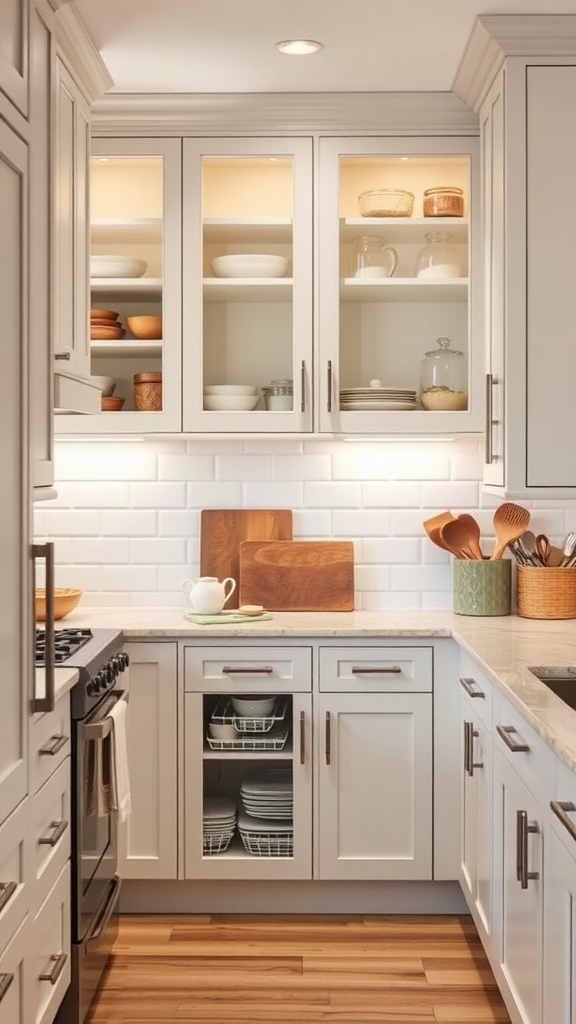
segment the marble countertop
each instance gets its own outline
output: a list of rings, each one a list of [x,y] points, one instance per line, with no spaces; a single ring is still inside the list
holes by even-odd
[[[122,630],[126,639],[238,637],[277,638],[386,638],[390,637],[453,638],[478,662],[479,666],[569,767],[576,771],[576,711],[571,710],[530,671],[531,666],[576,666],[576,620],[533,620],[516,616],[496,617],[472,617],[457,615],[448,611],[425,611],[273,612],[270,620],[249,619],[245,622],[201,626],[186,620],[184,608],[79,608],[66,617],[66,626],[88,626],[92,628],[117,628]]]
[[[70,691],[77,681],[79,677],[79,673],[77,669],[62,667],[55,668],[55,702],[57,702]],[[45,672],[43,668],[35,668],[35,696],[41,698],[45,696]]]

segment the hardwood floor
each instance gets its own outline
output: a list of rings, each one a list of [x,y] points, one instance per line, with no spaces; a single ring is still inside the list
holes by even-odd
[[[126,915],[121,918],[119,936],[104,984],[94,1003],[88,1024],[326,1024],[489,1024],[510,1022],[472,921],[466,917],[351,916]]]

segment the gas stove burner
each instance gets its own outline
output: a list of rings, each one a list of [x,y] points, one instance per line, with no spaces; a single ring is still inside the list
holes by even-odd
[[[65,663],[70,656],[74,654],[91,639],[93,635],[91,630],[87,628],[64,628],[55,631],[54,652],[54,661],[57,665]],[[36,629],[36,666],[42,666],[45,662],[45,630]]]

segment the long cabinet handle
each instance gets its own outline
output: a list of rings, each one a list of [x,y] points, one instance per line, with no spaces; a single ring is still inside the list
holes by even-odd
[[[498,725],[496,728],[498,733],[503,740],[510,751],[514,753],[523,752],[528,752],[531,748],[525,743],[516,742],[511,738],[512,734],[517,732],[513,726],[504,726]]]
[[[351,666],[351,675],[366,674],[402,674],[402,668],[398,666]]]
[[[38,749],[38,755],[43,756],[54,756],[64,747],[69,740],[69,736],[62,734],[58,735],[55,735],[42,747]]]
[[[51,822],[50,828],[54,830],[50,836],[43,836],[38,839],[38,845],[47,845],[54,847],[58,842],[68,827],[68,822],[65,820]]]
[[[222,669],[222,673],[227,675],[234,674],[272,674],[274,670],[272,666],[244,667],[225,666]]]
[[[300,764],[303,765],[305,764],[305,712],[301,710],[300,715]]]
[[[517,810],[517,877],[522,889],[527,889],[529,880],[539,880],[539,872],[532,872],[528,871],[528,834],[539,834],[539,826],[536,824],[528,825],[528,816],[526,810]]]
[[[50,961],[55,964],[50,972],[41,974],[39,976],[39,981],[48,981],[52,985],[56,984],[63,970],[67,960],[67,955],[64,951],[59,954],[54,954],[50,956]]]
[[[300,410],[303,414],[306,410],[306,365],[304,360],[302,360],[301,365],[301,408]]]
[[[550,806],[553,812],[558,818],[570,834],[571,838],[576,841],[576,825],[569,816],[569,812],[572,813],[576,811],[576,805],[570,801],[553,801],[550,802]]]
[[[3,910],[17,889],[18,885],[14,880],[6,883],[0,882],[0,911]]]
[[[325,761],[326,765],[330,765],[331,761],[331,723],[330,712],[327,710],[325,720]]]
[[[47,542],[43,544],[36,544],[32,545],[34,585],[35,590],[35,567],[36,559],[41,558],[45,560],[46,617],[45,626],[45,696],[41,698],[34,695],[31,701],[31,714],[49,712],[54,710],[55,704],[55,674],[54,651],[55,644],[54,593],[54,542]]]
[[[474,762],[474,739],[478,737],[478,731],[474,729],[472,722],[464,721],[464,767],[468,776],[474,777],[474,769],[483,767],[483,762]]]
[[[485,427],[485,461],[488,466],[493,463],[493,436],[492,432],[493,420],[493,375],[487,372],[486,379],[485,414],[486,418]]]
[[[466,693],[471,698],[484,698],[485,696],[484,692],[479,688],[477,683],[473,678],[465,677],[460,677],[459,681]]]
[[[464,721],[464,770],[467,775],[470,775],[469,767],[470,761],[470,729],[472,722]]]
[[[9,988],[14,978],[14,975],[5,973],[6,974],[0,974],[0,1003],[1,1003]]]
[[[330,413],[332,412],[332,379],[333,375],[332,370],[332,361],[328,359],[327,364],[327,412]]]

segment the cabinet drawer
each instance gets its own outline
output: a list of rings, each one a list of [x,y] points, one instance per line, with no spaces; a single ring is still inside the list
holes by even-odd
[[[33,887],[33,912],[38,908],[48,894],[70,856],[71,844],[70,821],[70,759],[66,759],[35,796],[32,803],[31,856],[31,876]]]
[[[44,783],[61,763],[70,755],[70,741],[71,729],[69,696],[58,702],[54,710],[34,718],[30,728],[30,788],[32,793],[37,792]]]
[[[0,1024],[20,1024],[26,1020],[24,1004],[25,996],[24,976],[26,951],[29,937],[27,925],[27,918],[21,924],[5,948],[0,950]]]
[[[312,689],[312,648],[257,646],[225,647],[219,645],[212,647],[185,648],[185,691],[232,692],[240,691],[256,693],[306,692]]]
[[[32,922],[29,949],[25,965],[26,987],[30,1011],[29,1020],[37,1024],[51,1024],[70,982],[70,961],[71,947],[70,924],[70,890],[71,882],[69,861],[67,862],[57,881]]]
[[[474,712],[483,723],[490,728],[492,723],[493,693],[493,686],[474,660],[466,652],[461,651],[460,657],[459,680],[461,691],[472,704]]]
[[[338,647],[320,649],[320,690],[335,692],[400,692],[431,691],[433,686],[432,648],[395,647]]]
[[[495,748],[500,750],[519,775],[532,794],[543,804],[550,800],[550,794],[553,790],[555,757],[552,751],[544,741],[526,721],[518,710],[498,692],[494,695],[493,720],[493,733]]]
[[[545,805],[553,826],[558,834],[567,846],[572,856],[576,859],[576,773],[565,764],[555,757],[555,779],[553,791],[549,795]]]
[[[25,800],[6,820],[0,829],[0,948],[7,944],[28,909],[30,895],[28,858],[28,806]]]

